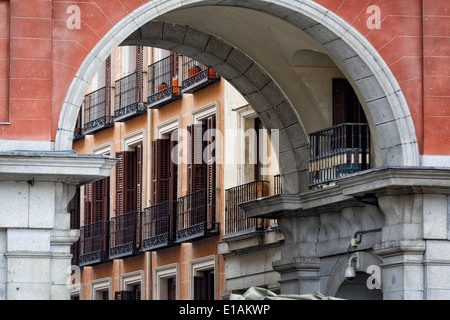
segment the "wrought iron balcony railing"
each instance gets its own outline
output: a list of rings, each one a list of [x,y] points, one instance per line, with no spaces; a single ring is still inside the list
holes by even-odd
[[[324,184],[354,172],[370,169],[370,133],[368,124],[364,123],[345,123],[327,129],[318,131],[310,134],[310,151],[309,174],[309,184],[311,188],[317,188]]]
[[[80,229],[80,251],[79,264],[80,266],[91,265],[104,262],[109,261],[108,242],[108,221],[101,221],[94,223],[83,226]]]
[[[148,107],[152,109],[156,109],[161,107],[176,100],[181,99],[182,95],[180,86],[178,82],[178,55],[172,53],[171,55],[153,64],[148,67],[148,88],[149,93],[148,98]]]
[[[274,195],[279,194],[283,193],[282,192],[281,175],[279,174],[274,176]]]
[[[144,251],[156,250],[178,245],[176,242],[176,219],[177,201],[166,201],[161,203],[154,205],[144,209],[142,217],[142,246]]]
[[[104,87],[86,95],[83,102],[84,114],[84,135],[91,134],[111,127],[114,125],[113,118],[110,114],[110,106],[111,98],[110,100],[111,91],[109,87]]]
[[[122,122],[146,113],[147,108],[143,102],[143,75],[142,71],[137,71],[120,79],[115,82],[114,116],[114,121],[118,122]]]
[[[182,69],[182,93],[193,93],[202,89],[210,85],[219,81],[220,77],[215,71],[208,67],[196,61],[189,57],[183,56]]]
[[[178,198],[177,209],[177,241],[180,242],[196,240],[210,236],[218,235],[219,233],[218,225],[215,220],[216,200],[216,189],[202,189],[182,197]]]
[[[109,257],[112,259],[136,254],[140,252],[141,238],[141,219],[140,212],[131,212],[111,218],[109,227],[110,235]]]
[[[248,183],[225,190],[225,237],[230,237],[266,229],[268,222],[266,219],[254,218],[245,218],[245,212],[239,206],[240,203],[246,202],[260,198],[265,197],[269,195],[269,181],[253,181]]]

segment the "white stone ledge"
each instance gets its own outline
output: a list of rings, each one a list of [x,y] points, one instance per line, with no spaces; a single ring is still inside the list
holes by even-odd
[[[32,185],[35,181],[62,182],[74,185],[86,184],[110,175],[110,171],[118,160],[114,158],[101,155],[90,155],[78,154],[72,151],[63,152],[39,151],[11,151],[9,152],[0,152],[0,181],[27,181]]]

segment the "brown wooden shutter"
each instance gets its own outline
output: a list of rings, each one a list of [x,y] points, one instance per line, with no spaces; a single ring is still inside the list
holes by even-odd
[[[92,223],[92,208],[93,210],[92,201],[92,190],[93,184],[91,183],[86,185],[85,184],[84,201],[84,225],[87,225]]]
[[[213,115],[207,119],[207,140],[208,150],[206,150],[207,160],[206,166],[207,170],[207,217],[206,215],[207,223],[207,229],[210,230],[215,228],[215,203],[216,181],[216,153],[215,155],[216,149],[214,145],[215,141],[216,117],[217,116]]]
[[[335,78],[333,81],[333,126],[344,123],[366,123],[367,121],[361,105],[351,85],[347,79],[343,79]]]
[[[169,191],[168,200],[173,201],[177,199],[178,195],[177,188],[178,190],[178,131],[176,130],[170,134],[170,143],[168,159],[169,163],[168,162],[169,170]]]
[[[152,182],[152,186],[153,204],[157,204],[169,200],[169,166],[170,154],[169,150],[170,146],[170,140],[166,139],[159,139],[152,141],[153,159]]]
[[[176,300],[176,278],[170,278],[168,279],[167,280],[167,286],[168,296],[168,300]]]
[[[80,188],[78,187],[77,186],[76,191],[74,196],[71,200],[68,205],[68,213],[70,213],[70,228],[73,229],[79,229],[80,227]]]
[[[111,114],[111,88],[110,90],[111,84],[112,75],[111,68],[111,56],[110,56],[106,59],[105,64],[105,88],[106,86],[105,93],[105,114],[108,118]]]
[[[94,182],[92,187],[93,203],[93,212],[92,219],[93,219],[92,223],[101,221],[105,221],[109,219],[109,177],[102,179]]]
[[[125,168],[125,178],[124,180],[125,184],[124,213],[136,211],[137,205],[137,167],[136,152],[126,152],[125,157],[126,160],[124,170]]]
[[[144,48],[141,46],[137,46],[136,49],[136,69],[137,73],[136,82],[137,80],[136,87],[136,98],[138,102],[142,102],[143,100],[143,58]]]
[[[116,152],[116,158],[120,159],[116,165],[116,215],[126,214],[137,210],[137,196],[138,192],[137,188],[138,180],[137,176],[138,170],[137,152],[133,151]]]
[[[139,144],[136,148],[136,182],[137,182],[136,187],[136,210],[139,212],[143,211],[142,210],[142,181],[143,177],[142,173],[143,169],[143,148],[142,144]]]
[[[205,282],[205,278],[201,276],[195,276],[194,279],[194,300],[205,300],[206,298]]]
[[[206,189],[207,185],[207,167],[205,162],[203,158],[203,152],[205,149],[207,143],[203,140],[203,136],[206,130],[206,124],[195,124],[187,127],[187,129],[190,134],[190,145],[188,148],[188,160],[188,194],[198,191],[202,189]]]
[[[123,152],[117,152],[116,154],[116,158],[121,159],[116,163],[115,170],[116,193],[116,201],[115,210],[116,216],[123,214],[124,190],[124,156]]]

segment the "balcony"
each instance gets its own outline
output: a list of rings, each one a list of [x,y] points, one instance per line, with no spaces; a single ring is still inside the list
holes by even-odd
[[[149,87],[148,106],[151,109],[157,109],[165,105],[182,98],[181,89],[178,82],[178,71],[176,67],[178,59],[178,55],[173,54],[153,64],[148,67],[148,89]]]
[[[254,181],[225,190],[225,238],[264,230],[267,228],[269,221],[265,219],[255,218],[246,218],[245,213],[239,206],[239,204],[264,197],[269,196],[269,181]]]
[[[177,201],[166,201],[161,203],[160,203],[144,209],[142,220],[142,239],[143,237],[142,245],[144,251],[148,251],[157,250],[179,245],[176,241],[176,217]]]
[[[78,115],[74,131],[73,143],[74,142],[81,140],[85,138],[84,132],[84,128],[83,128],[82,124],[81,109]]]
[[[143,74],[139,70],[129,75],[120,79],[115,82],[115,89],[114,122],[123,122],[146,113],[146,107],[143,102],[142,98],[143,92]]]
[[[102,221],[87,225],[80,228],[80,250],[79,265],[81,266],[92,265],[109,261],[108,248],[108,221]]]
[[[364,123],[345,123],[333,127],[310,134],[310,150],[309,173],[309,188],[320,188],[334,180],[352,173],[370,169],[370,133],[368,124]]]
[[[140,212],[130,212],[128,213],[111,218],[109,227],[110,233],[110,242],[109,255],[110,259],[120,258],[137,254],[140,252],[141,236]]]
[[[215,221],[215,210],[216,206],[215,202],[216,198],[216,190],[203,189],[179,198],[178,197],[177,210],[177,242],[183,242],[202,239],[206,237],[218,235],[219,231],[218,225]]]
[[[104,87],[85,96],[83,103],[84,113],[84,135],[91,134],[101,131],[114,126],[113,118],[110,114],[110,98],[111,92],[109,87]]]
[[[184,56],[183,57],[182,74],[183,78],[182,85],[182,93],[193,93],[198,91],[219,81],[220,81],[220,77],[215,71],[196,61],[188,57]]]
[[[274,176],[274,195],[281,194],[282,192],[281,175],[279,174]]]

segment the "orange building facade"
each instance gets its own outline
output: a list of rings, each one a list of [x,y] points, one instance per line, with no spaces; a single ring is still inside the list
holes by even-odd
[[[344,276],[346,267],[356,268],[362,284],[374,265],[380,272],[376,293],[361,285],[360,294],[382,299],[449,299],[450,282],[439,276],[450,269],[450,237],[448,232],[450,157],[448,49],[450,8],[447,0],[155,0],[106,0],[82,1],[0,0],[0,192],[5,200],[0,207],[0,294],[5,299],[76,297],[87,299],[132,297],[194,299],[196,295],[218,299],[258,284],[282,293],[322,293],[347,297],[350,291]],[[231,131],[262,127],[268,130],[254,141],[270,136],[271,143],[248,143],[230,138]],[[233,203],[237,213],[254,222],[250,235],[228,224],[227,203]],[[247,163],[256,147],[276,157],[275,170]],[[209,144],[223,141],[223,157],[238,155],[239,164],[215,163]],[[231,197],[250,187],[256,179],[256,191],[268,184],[268,191],[243,200]],[[80,288],[68,288],[66,270],[76,264],[73,275]],[[194,213],[204,212],[202,228],[185,219]],[[171,161],[176,140],[183,141],[176,168]],[[206,139],[200,144],[187,144],[183,137],[203,135]],[[211,72],[185,65],[184,59],[197,62]],[[171,230],[165,238],[155,231],[163,225]],[[69,248],[79,240],[81,251],[73,256]],[[279,192],[272,189],[278,175],[283,189]],[[153,223],[170,211],[168,223]],[[203,162],[192,162],[200,153],[206,155]],[[220,140],[211,134],[213,127],[222,134]],[[68,210],[78,216],[70,225]],[[207,79],[209,86],[192,88]]]
[[[81,230],[80,240],[72,246],[74,275],[72,297],[78,299],[187,299],[210,300],[219,299],[226,290],[225,262],[218,249],[220,240],[263,231],[273,224],[274,220],[246,219],[237,204],[275,193],[274,181],[279,175],[275,154],[267,155],[267,148],[271,149],[271,143],[249,106],[238,92],[212,70],[191,59],[166,50],[146,47],[124,47],[116,49],[97,73],[85,97],[74,134],[74,150],[81,154],[102,154],[120,159],[110,177],[79,188],[69,206],[71,214],[72,228]],[[243,136],[237,136],[238,128],[226,128],[225,123],[230,122],[228,113],[236,113],[235,109],[245,109],[247,115],[240,119],[247,124],[242,130]],[[243,144],[243,153],[237,161],[224,161],[225,148],[235,148],[237,144]],[[243,175],[241,187],[225,180],[224,175]],[[253,152],[273,161],[265,164],[258,159],[249,159]]]

